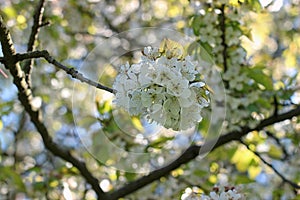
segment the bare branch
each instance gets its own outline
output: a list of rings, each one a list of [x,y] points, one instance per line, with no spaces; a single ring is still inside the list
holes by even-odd
[[[268,166],[281,178],[283,182],[287,183],[291,186],[296,189],[300,189],[300,185],[299,185],[284,177],[284,175],[279,172],[272,164],[268,162],[257,152],[251,149],[246,143],[241,140],[240,141],[243,145],[247,147],[247,149],[256,155],[262,162]]]
[[[45,50],[41,51],[35,51],[22,54],[15,54],[14,57],[16,62],[17,62],[28,59],[37,58],[43,58],[52,64],[60,69],[64,70],[66,73],[70,75],[74,78],[86,83],[99,89],[109,91],[107,92],[115,93],[115,91],[113,89],[96,82],[91,80],[87,78],[72,67],[70,68],[62,64],[57,61],[52,57],[51,58],[50,54]]]
[[[289,156],[289,155],[286,149],[281,143],[279,139],[280,138],[277,138],[274,134],[269,131],[265,131],[265,133],[266,133],[268,137],[272,138],[277,144],[278,145],[280,146],[284,155],[282,159],[280,160],[284,160],[288,158]]]
[[[42,120],[42,116],[40,110],[34,108],[31,101],[32,99],[32,92],[25,80],[25,76],[18,62],[16,62],[15,53],[15,49],[12,42],[10,34],[8,30],[4,24],[1,15],[0,17],[0,39],[3,53],[5,61],[5,66],[10,72],[13,78],[13,81],[16,86],[18,90],[18,97],[21,103],[29,115],[32,122],[40,134],[43,140],[45,146],[50,152],[59,157],[71,163],[79,170],[82,175],[86,180],[91,185],[93,189],[97,194],[99,198],[105,196],[105,194],[101,188],[100,188],[98,180],[91,174],[87,168],[85,163],[72,156],[69,151],[66,151],[60,148],[60,146],[54,143],[45,125]]]
[[[45,21],[40,24],[40,29],[42,27],[51,25],[51,22],[49,21]]]
[[[27,51],[33,51],[35,47],[35,42],[37,39],[40,27],[42,27],[42,22],[43,14],[44,10],[45,0],[40,0],[39,3],[36,8],[33,18],[33,23],[32,27],[31,32],[27,46]],[[24,65],[25,79],[27,83],[31,86],[31,82],[30,77],[32,69],[33,61],[32,59],[28,60],[27,60]]]
[[[227,63],[227,52],[226,35],[226,27],[225,20],[226,22],[225,9],[225,4],[222,4],[221,9],[220,7],[221,13],[220,27],[222,32],[222,33],[221,37],[222,41],[221,45],[223,46],[222,57],[223,55],[223,60],[224,72],[226,72],[228,68]]]
[[[114,191],[109,194],[110,199],[113,200],[123,197],[161,178],[162,177],[167,176],[170,172],[179,167],[183,164],[185,164],[196,158],[199,155],[204,154],[217,148],[225,144],[235,140],[239,140],[250,132],[255,130],[257,131],[261,130],[266,127],[287,119],[291,119],[292,117],[300,115],[300,106],[297,106],[296,108],[290,111],[276,116],[272,116],[260,122],[256,127],[252,129],[248,127],[242,127],[240,131],[233,131],[223,135],[217,139],[211,140],[207,142],[201,146],[194,145],[189,147],[185,152],[174,161],[167,165],[150,173],[149,174],[129,183],[121,188]]]
[[[276,95],[273,96],[274,110],[273,115],[278,115],[278,106],[279,108],[277,97]]]
[[[39,27],[40,28],[42,24],[42,20],[44,11],[45,0],[40,0],[39,3],[36,8],[33,18],[33,23],[31,32],[27,46],[27,51],[32,51],[34,50],[34,46],[35,42],[37,39],[39,31]]]

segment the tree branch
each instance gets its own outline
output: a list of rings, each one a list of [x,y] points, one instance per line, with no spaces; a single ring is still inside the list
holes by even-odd
[[[25,75],[20,66],[18,61],[15,56],[15,49],[12,42],[10,34],[8,30],[4,24],[1,15],[0,17],[0,39],[3,53],[5,61],[5,66],[10,72],[13,78],[13,82],[16,86],[18,90],[18,97],[26,111],[29,115],[32,122],[40,134],[43,140],[45,146],[50,152],[59,157],[71,163],[79,170],[82,175],[86,180],[91,185],[93,189],[97,194],[99,198],[105,196],[105,194],[101,188],[100,188],[98,180],[90,173],[85,164],[71,155],[69,151],[62,150],[56,143],[54,143],[45,125],[42,121],[42,116],[40,110],[34,108],[31,101],[32,99],[32,92],[25,80]]]
[[[40,27],[42,26],[42,22],[43,14],[44,10],[45,0],[40,0],[38,5],[37,6],[33,16],[33,23],[32,27],[31,32],[27,46],[27,52],[33,51],[35,48],[35,42],[37,39]],[[32,69],[33,61],[35,60],[31,59],[29,60],[27,60],[24,65],[25,79],[29,86],[30,88],[31,86],[31,77],[30,79]]]
[[[21,54],[15,54],[14,57],[16,60],[17,61],[21,61],[34,58],[43,58],[52,64],[60,69],[64,70],[66,73],[72,76],[72,78],[74,78],[86,83],[99,89],[109,91],[107,92],[115,93],[115,91],[113,89],[93,81],[87,78],[72,67],[70,68],[62,64],[57,61],[52,57],[51,58],[50,54],[45,50],[41,51],[37,51],[29,52]]]
[[[201,146],[193,145],[188,148],[185,152],[174,161],[167,165],[150,173],[149,174],[129,183],[121,188],[114,191],[108,194],[110,200],[116,200],[129,194],[167,175],[172,171],[176,169],[182,165],[187,163],[194,159],[199,155],[204,154],[217,148],[225,144],[235,140],[239,140],[248,133],[252,131],[258,131],[268,126],[284,120],[292,118],[292,117],[300,115],[300,105],[294,109],[290,111],[276,116],[272,116],[260,122],[256,127],[252,129],[248,127],[242,127],[240,131],[233,131],[223,135],[216,139],[211,140],[207,142]]]
[[[280,159],[283,160],[284,160],[288,158],[289,156],[289,155],[285,147],[281,144],[280,139],[275,136],[275,134],[274,134],[269,131],[265,131],[265,133],[266,133],[268,137],[272,138],[277,144],[277,146],[278,144],[281,148],[284,156]]]
[[[278,106],[279,108],[277,97],[276,95],[273,96],[274,110],[273,115],[277,115],[278,113]]]
[[[272,164],[268,162],[257,152],[251,149],[246,143],[241,140],[240,141],[243,145],[247,147],[247,149],[256,155],[262,162],[268,166],[281,178],[283,182],[287,183],[291,186],[296,189],[300,189],[300,185],[299,185],[284,177]]]
[[[225,9],[225,4],[222,4],[220,9],[221,11],[221,15],[220,26],[222,33],[221,37],[222,41],[221,45],[223,46],[223,52],[222,50],[223,60],[224,72],[226,72],[228,68],[227,63],[227,52],[226,35],[226,27],[225,20],[226,22]]]

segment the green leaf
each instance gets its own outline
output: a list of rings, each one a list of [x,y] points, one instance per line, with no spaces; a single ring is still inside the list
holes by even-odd
[[[268,154],[271,158],[278,159],[282,158],[283,154],[281,149],[277,146],[273,145],[270,145],[270,150],[269,148]]]
[[[13,7],[7,7],[3,8],[3,11],[6,16],[10,19],[15,18],[17,16],[17,12],[16,11]]]
[[[96,103],[98,111],[103,115],[104,114],[111,111],[111,105],[110,101],[105,101],[102,103],[99,102],[99,99],[96,99],[95,103]]]
[[[253,42],[254,42],[253,39],[252,34],[252,30],[246,26],[240,26],[240,30],[242,31],[243,35],[244,35],[250,40]]]
[[[161,148],[163,145],[164,144],[168,141],[174,139],[174,137],[162,137],[158,138],[159,139],[153,141],[152,143],[148,145],[146,149],[151,148],[149,147],[156,148]]]
[[[189,45],[187,49],[187,53],[188,55],[192,55],[193,53],[198,54],[199,52],[199,46],[200,46],[198,42],[196,41],[193,42]]]
[[[297,82],[298,72],[293,75],[294,76],[289,77],[289,79],[287,85],[288,86],[289,86]]]
[[[0,182],[3,181],[7,182],[13,187],[17,190],[21,192],[26,192],[26,189],[24,184],[22,180],[22,177],[18,174],[10,167],[0,167]]]
[[[262,10],[262,7],[259,1],[260,0],[247,0],[247,2],[251,7],[252,10],[259,12]]]
[[[132,122],[135,128],[137,129],[141,132],[145,131],[144,130],[143,126],[139,118],[137,117],[132,117]]]
[[[194,175],[198,176],[199,177],[203,177],[207,175],[208,173],[208,171],[206,170],[201,170],[199,169],[194,171]]]
[[[210,125],[210,115],[207,113],[202,112],[204,113],[203,118],[199,124],[198,129],[199,131],[203,131],[203,135],[206,136],[206,134],[209,132],[207,131]]]
[[[254,180],[261,171],[261,166],[257,165],[259,166],[250,165],[252,166],[249,166],[248,171],[248,175],[250,179]]]
[[[243,174],[238,176],[237,175],[236,181],[235,179],[236,184],[246,184],[254,182],[256,182]]]
[[[1,116],[7,115],[12,111],[14,102],[12,101],[8,101],[10,102],[1,102],[0,106],[0,110]]]
[[[252,78],[255,82],[262,85],[267,90],[273,90],[273,81],[271,77],[269,75],[265,74],[263,70],[266,68],[263,66],[256,66],[252,68],[247,68],[246,70],[248,77]]]
[[[41,181],[39,182],[37,182],[33,183],[33,186],[35,190],[42,190],[46,189],[46,185],[45,182]]]
[[[272,101],[263,98],[259,98],[257,101],[257,103],[258,103],[260,107],[262,107],[266,109],[268,109],[272,107],[271,102]]]
[[[260,108],[255,104],[251,104],[247,106],[247,110],[251,111],[249,112],[254,112],[259,110]]]
[[[238,148],[235,153],[231,159],[231,162],[235,164],[238,171],[242,172],[246,172],[247,171],[249,166],[250,166],[251,162],[254,157],[253,153],[247,150],[248,149]]]
[[[191,24],[195,35],[198,36],[199,36],[199,33],[201,21],[201,17],[199,16],[194,16],[192,20],[192,24]]]
[[[30,167],[27,171],[26,169],[26,172],[33,172],[40,173],[41,172],[41,168],[36,166],[31,168]]]
[[[200,55],[201,59],[202,59],[207,62],[211,64],[213,64],[213,58],[212,60],[213,55],[212,50],[213,50],[211,46],[206,42],[205,43],[201,42],[200,43]]]
[[[125,172],[125,176],[128,181],[131,181],[135,179],[136,175],[137,174],[133,173]]]

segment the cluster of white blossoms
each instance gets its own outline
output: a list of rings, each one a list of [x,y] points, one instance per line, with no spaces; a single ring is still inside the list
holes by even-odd
[[[182,194],[181,199],[182,200],[244,200],[245,198],[245,196],[237,191],[234,187],[229,188],[227,187],[217,187],[208,195],[200,194],[202,195],[200,195],[196,193],[190,188],[185,189],[185,192]]]
[[[246,68],[248,67],[246,55],[246,51],[241,44],[241,37],[246,35],[246,31],[241,28],[243,24],[242,12],[241,8],[234,5],[227,6],[222,8],[222,3],[219,1],[215,1],[210,4],[205,4],[201,2],[198,7],[197,13],[194,17],[192,24],[195,36],[199,36],[200,43],[214,56],[212,56],[214,63],[224,69],[222,76],[223,79],[226,84],[226,108],[229,114],[226,118],[229,125],[227,131],[239,129],[237,124],[255,126],[256,122],[250,117],[252,112],[249,108],[250,107],[254,108],[254,105],[259,98],[262,90],[251,89],[255,82],[248,76]]]
[[[201,108],[209,106],[209,92],[202,78],[197,66],[197,62],[192,61],[190,56],[183,56],[183,48],[166,46],[162,48],[145,47],[143,51],[143,55],[139,63],[130,65],[128,62],[120,67],[120,72],[116,78],[112,88],[116,91],[116,97],[115,101],[116,105],[121,107],[128,111],[130,115],[138,115],[142,117],[146,117],[150,122],[154,121],[160,124],[166,128],[170,128],[176,131],[181,130],[185,130],[194,126],[202,119],[201,114]],[[171,43],[174,41],[166,40],[167,42]]]

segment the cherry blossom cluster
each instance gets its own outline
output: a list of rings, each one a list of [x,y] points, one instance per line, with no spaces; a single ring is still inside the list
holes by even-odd
[[[218,6],[221,3],[217,1],[215,7],[210,8],[206,8],[201,9],[199,15],[195,19],[195,23],[197,23],[196,34],[200,36],[199,39],[203,45],[209,45],[211,49],[215,63],[220,66],[224,65],[224,44],[226,44],[226,63],[228,68],[224,75],[225,80],[231,80],[241,75],[245,75],[240,71],[241,65],[244,65],[246,61],[246,53],[245,49],[241,45],[240,38],[243,34],[241,30],[237,24],[240,25],[240,16],[237,9],[231,8],[224,11],[223,16]],[[230,88],[235,89],[239,91],[243,89],[243,82],[247,82],[249,80],[241,78],[231,83],[230,81]],[[223,20],[225,20],[225,24],[220,23]],[[221,31],[223,27],[225,30]],[[225,41],[222,40],[225,38]]]
[[[212,192],[209,193],[209,195],[202,194],[200,195],[194,192],[191,188],[187,188],[181,197],[181,200],[244,200],[245,198],[245,196],[237,191],[234,187],[215,187]]]
[[[170,128],[176,131],[181,130],[185,130],[194,126],[202,119],[201,114],[201,108],[209,106],[209,92],[203,79],[196,62],[193,61],[190,56],[183,57],[179,49],[173,49],[162,52],[159,48],[145,47],[143,51],[143,55],[139,63],[130,65],[128,62],[120,67],[120,72],[116,78],[113,87],[116,91],[116,97],[115,101],[116,105],[121,107],[128,111],[130,115],[136,115],[144,117],[151,122],[155,121],[166,128]]]
[[[254,82],[248,75],[245,69],[247,67],[246,52],[241,43],[241,37],[246,34],[244,29],[243,31],[242,11],[240,7],[237,7],[225,1],[224,2],[227,6],[222,8],[222,3],[219,1],[215,1],[209,4],[200,3],[197,9],[197,13],[194,17],[192,25],[196,36],[199,36],[199,40],[205,49],[211,53],[214,63],[224,69],[222,77],[226,84],[226,97],[227,101],[226,108],[230,114],[226,119],[229,122],[228,131],[239,129],[238,125],[246,125],[243,123],[248,123],[247,125],[253,126],[257,123],[250,117],[252,111],[249,111],[249,106],[253,106],[260,96],[262,90],[249,89],[249,85],[253,86]],[[247,90],[245,93],[245,87]]]

